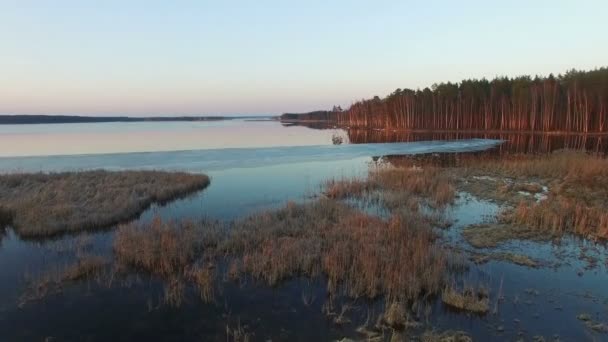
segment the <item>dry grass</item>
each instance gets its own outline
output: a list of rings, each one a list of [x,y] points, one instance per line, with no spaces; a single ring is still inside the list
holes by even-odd
[[[330,180],[324,183],[324,194],[328,197],[332,199],[342,199],[346,198],[355,197],[374,190],[375,185],[365,179],[354,178],[350,179]]]
[[[455,195],[455,189],[447,175],[443,173],[441,169],[431,167],[423,168],[408,168],[387,167],[377,169],[371,172],[369,179],[383,189],[401,191],[422,198],[429,199],[433,205],[442,206],[451,203]]]
[[[452,287],[446,287],[442,293],[442,299],[443,303],[453,308],[464,311],[480,314],[486,314],[489,310],[489,305],[490,303],[488,294],[486,289],[481,288],[477,290],[470,288],[466,288],[462,291],[458,291]]]
[[[422,294],[435,293],[441,288],[446,262],[444,253],[434,242],[435,237],[428,223],[418,217],[403,217],[395,216],[386,221],[358,212],[332,200],[321,200],[310,204],[300,205],[290,204],[284,209],[253,216],[236,224],[226,242],[224,251],[241,259],[241,264],[244,271],[273,285],[284,279],[299,275],[316,276],[322,274],[327,278],[329,293],[336,293],[341,289],[353,297],[374,297],[382,295],[391,300],[406,300],[416,298]]]
[[[153,171],[131,171],[111,172],[98,170],[94,171],[57,173],[17,174],[0,175],[0,206],[14,214],[13,224],[18,233],[25,237],[47,236],[90,228],[106,227],[132,218],[140,213],[153,203],[158,202],[162,203],[204,188],[209,184],[209,178],[204,175],[199,175]]]
[[[114,242],[114,251],[117,262],[121,265],[132,267],[153,274],[168,278],[174,275],[184,273],[185,269],[191,265],[201,245],[200,236],[194,224],[190,222],[182,222],[178,224],[173,222],[164,222],[157,216],[150,224],[130,224],[119,226]]]
[[[503,217],[504,222],[523,226],[529,229],[552,235],[559,235],[567,233],[593,238],[608,239],[608,168],[608,160],[602,157],[571,151],[561,151],[546,156],[528,155],[518,155],[500,159],[469,161],[464,169],[464,175],[470,177],[477,175],[488,175],[500,178],[508,177],[520,183],[507,190],[517,191],[522,190],[533,193],[540,191],[539,185],[529,180],[537,180],[549,186],[549,192],[546,199],[538,202],[520,198],[520,203],[514,210]]]
[[[404,167],[380,166],[370,170],[367,179],[352,179],[330,180],[325,183],[324,187],[326,196],[333,199],[343,199],[347,198],[364,199],[379,202],[391,210],[404,208],[410,211],[418,211],[420,204],[427,205],[431,207],[440,208],[452,202],[455,197],[455,188],[448,174],[439,168],[430,167],[423,169],[415,167]]]
[[[209,301],[213,296],[215,279],[250,277],[276,286],[283,280],[300,276],[326,279],[329,293],[372,298],[383,296],[391,300],[412,300],[422,295],[438,293],[443,285],[446,257],[442,249],[435,244],[435,236],[427,222],[417,217],[394,217],[387,221],[366,215],[333,200],[322,199],[315,202],[299,205],[290,203],[283,209],[260,213],[224,226],[217,223],[204,222],[200,224],[167,222],[157,219],[148,224],[121,226],[117,233],[114,244],[115,257],[119,265],[157,276],[168,281],[178,280],[195,284],[199,288],[202,299]],[[227,274],[220,274],[211,266],[222,261],[227,266],[220,269]]]
[[[537,204],[530,205],[526,203],[521,203],[506,219],[510,222],[528,227],[534,230],[545,232],[552,235],[561,235],[565,233],[569,233],[591,238],[608,239],[608,203],[601,206],[589,206],[574,199],[570,199],[564,196],[557,195],[548,197],[548,199]]]
[[[172,306],[182,305],[186,284],[191,283],[197,287],[201,299],[206,302],[213,302],[215,291],[215,273],[211,265],[203,265],[197,262],[200,258],[207,243],[217,244],[218,224],[214,222],[204,222],[198,225],[188,221],[179,222],[163,221],[157,216],[148,224],[127,224],[119,227],[114,242],[114,252],[117,269],[123,271],[133,270],[159,277],[165,282],[165,302]]]

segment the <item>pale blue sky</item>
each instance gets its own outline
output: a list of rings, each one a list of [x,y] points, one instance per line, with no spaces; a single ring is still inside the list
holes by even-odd
[[[504,75],[559,73],[571,68],[586,69],[608,65],[608,1],[465,1],[263,1],[174,1],[0,0],[0,114],[162,115],[257,114],[324,109],[336,104],[347,106],[355,100],[388,93],[399,87],[418,88],[437,82]]]

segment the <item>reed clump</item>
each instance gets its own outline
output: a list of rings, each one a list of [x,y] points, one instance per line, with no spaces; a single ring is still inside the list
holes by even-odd
[[[204,188],[209,184],[209,178],[201,174],[197,175],[179,172],[141,171],[124,171],[114,172],[97,170],[93,171],[56,173],[10,174],[0,175],[0,207],[13,214],[12,224],[20,235],[26,237],[48,236],[91,228],[99,228],[109,226],[133,218],[154,203],[162,203]]]
[[[455,188],[449,174],[440,168],[432,167],[421,168],[417,167],[398,167],[384,165],[371,169],[366,179],[352,178],[354,179],[330,180],[325,183],[325,193],[327,197],[334,199],[357,198],[374,198],[384,204],[390,209],[401,207],[418,207],[419,202],[435,207],[442,207],[452,202],[455,197]],[[413,206],[412,201],[416,202]]]
[[[468,287],[461,291],[458,290],[451,286],[445,288],[442,293],[442,299],[443,303],[453,308],[460,310],[478,314],[486,314],[489,310],[489,305],[490,303],[487,291],[483,288],[475,289]]]
[[[182,273],[194,260],[201,243],[200,236],[197,232],[198,228],[191,222],[178,222],[164,221],[157,217],[148,224],[128,224],[120,226],[116,234],[113,247],[116,259],[119,264],[141,270],[151,274],[167,277]]]
[[[406,217],[394,216],[387,221],[364,214],[333,200],[323,199],[312,203],[300,205],[289,204],[283,209],[254,216],[236,223],[230,233],[224,246],[226,252],[241,259],[242,270],[273,285],[284,279],[301,275],[311,276],[324,275],[327,279],[328,290],[335,294],[341,289],[351,296],[372,298],[382,295],[389,299],[408,300],[425,293],[436,293],[441,287],[447,259],[442,249],[435,244],[435,236],[427,222],[419,217]]]
[[[206,302],[213,302],[215,291],[215,272],[212,262],[204,259],[204,252],[208,247],[211,251],[211,258],[216,256],[214,247],[218,244],[222,228],[218,222],[208,221],[197,223],[189,221],[164,221],[159,217],[155,217],[151,222],[138,224],[132,223],[121,225],[116,232],[113,247],[116,269],[122,273],[133,271],[157,277],[165,282],[165,302],[170,305],[175,306],[181,305],[185,291],[186,284],[193,284],[198,290],[201,299]]]
[[[545,232],[551,235],[559,236],[566,233],[569,233],[592,238],[608,239],[608,207],[604,206],[600,207],[590,206],[562,196],[550,196],[548,200],[542,202],[534,205],[529,205],[522,203],[511,213],[506,218],[515,224],[524,225],[532,229]]]

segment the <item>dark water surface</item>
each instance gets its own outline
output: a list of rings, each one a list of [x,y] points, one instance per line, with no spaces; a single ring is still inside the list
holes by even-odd
[[[149,220],[153,217],[230,220],[264,209],[280,207],[288,200],[305,201],[318,194],[321,182],[329,178],[365,175],[369,166],[402,155],[451,155],[484,151],[505,152],[506,146],[525,146],[521,152],[544,152],[565,146],[567,139],[549,143],[518,137],[461,137],[419,137],[382,133],[358,133],[336,129],[324,130],[284,126],[277,122],[247,122],[242,120],[228,123],[172,124],[165,129],[156,125],[123,127],[118,132],[107,126],[83,126],[19,128],[24,131],[0,130],[0,141],[18,145],[26,134],[47,134],[50,140],[57,138],[62,142],[87,144],[82,136],[95,135],[93,146],[69,149],[89,153],[58,156],[30,156],[45,153],[39,146],[30,147],[20,155],[8,152],[0,161],[1,172],[79,170],[100,168],[116,170],[129,169],[181,170],[211,175],[211,186],[203,191],[163,206],[154,206],[142,214],[139,220]],[[25,287],[46,272],[66,265],[78,258],[78,250],[95,255],[112,254],[113,228],[50,240],[24,241],[8,227],[0,237],[0,341],[122,341],[145,340],[181,341],[229,340],[226,331],[242,328],[254,341],[279,340],[337,340],[344,337],[361,338],[354,330],[366,320],[369,310],[381,313],[383,302],[356,301],[349,325],[337,326],[322,313],[327,293],[323,280],[293,279],[271,288],[250,280],[240,284],[225,282],[214,303],[203,303],[193,289],[187,287],[184,304],[176,308],[163,303],[164,284],[153,277],[137,275],[111,283],[86,280],[66,287],[37,301],[19,303]],[[547,262],[547,267],[531,268],[500,261],[492,261],[469,269],[460,281],[488,286],[496,313],[479,316],[450,311],[435,299],[426,326],[439,330],[453,329],[467,331],[477,340],[530,340],[538,334],[549,340],[559,337],[563,341],[606,340],[607,335],[590,331],[575,316],[587,312],[600,322],[608,322],[608,254],[605,247],[569,237],[559,243],[513,242],[500,246],[501,250],[524,254]],[[460,232],[467,225],[487,221],[500,209],[494,204],[463,193],[447,211],[456,224],[442,234],[446,243],[466,250],[471,248],[462,238]],[[142,152],[141,144],[128,142],[125,153],[115,153],[113,145],[104,140],[122,138],[177,138],[178,143],[156,142],[157,151]],[[581,252],[596,257],[600,262],[593,268],[580,259]],[[331,137],[337,134],[346,137],[346,144],[333,146]],[[585,142],[584,146],[604,146],[602,142]],[[304,302],[303,293],[314,300]],[[183,147],[194,141],[193,149]],[[145,147],[156,148],[152,141]],[[246,148],[252,140],[255,147]]]

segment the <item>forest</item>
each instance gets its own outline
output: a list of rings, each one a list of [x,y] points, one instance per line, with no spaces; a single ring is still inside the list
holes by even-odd
[[[321,120],[328,119],[339,124],[352,127],[377,128],[387,128],[407,130],[448,130],[532,132],[579,133],[607,133],[608,105],[608,68],[604,67],[589,71],[570,70],[563,75],[542,77],[521,76],[512,78],[506,77],[497,77],[491,80],[483,79],[470,79],[455,83],[447,82],[416,90],[408,89],[398,89],[384,98],[376,97],[355,102],[346,110],[333,110],[317,116],[315,112],[301,115],[300,119],[311,120],[316,119]]]

